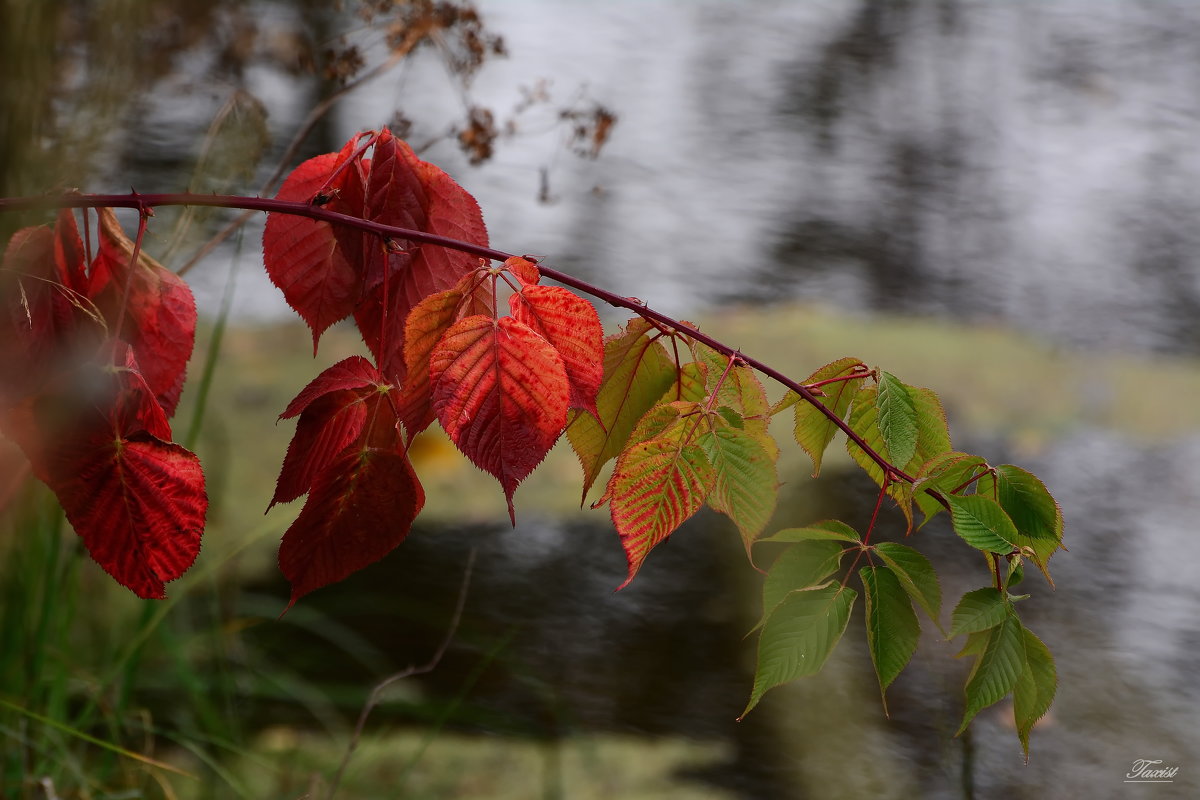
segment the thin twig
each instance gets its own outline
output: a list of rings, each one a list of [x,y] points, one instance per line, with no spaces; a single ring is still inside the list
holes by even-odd
[[[476,551],[473,547],[469,552],[454,611],[445,636],[430,660],[423,665],[410,667],[385,678],[375,685],[361,711],[342,760],[332,779],[326,797],[330,800],[334,800],[339,784],[364,731],[369,714],[379,702],[383,692],[394,683],[414,676],[428,673],[436,669],[447,650],[456,633],[462,617],[476,555]]]

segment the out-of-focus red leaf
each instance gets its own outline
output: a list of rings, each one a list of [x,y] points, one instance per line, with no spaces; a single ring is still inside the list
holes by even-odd
[[[69,209],[61,209],[55,227],[55,262],[63,284],[70,289],[79,292],[85,291],[87,284],[86,272],[87,258],[84,246],[79,234],[77,225],[73,211]]]
[[[61,324],[54,313],[54,295],[58,292],[54,270],[54,238],[50,229],[44,226],[22,228],[9,239],[0,266],[0,405],[15,404],[34,390],[55,362]]]
[[[19,439],[37,474],[55,492],[68,520],[83,540],[93,559],[118,581],[143,598],[164,598],[164,583],[182,575],[193,562],[199,550],[207,507],[204,478],[198,458],[186,449],[163,439],[171,435],[164,413],[137,368],[127,347],[117,357],[124,366],[115,372],[96,364],[91,396],[79,397],[74,392],[88,385],[71,382],[62,387],[70,394],[46,392],[22,409],[36,435],[32,449]]]
[[[111,326],[115,325],[125,305],[122,330],[113,332],[132,346],[144,377],[168,416],[174,415],[185,380],[187,363],[193,350],[197,317],[195,302],[190,288],[183,280],[141,251],[129,285],[129,296],[125,292],[134,244],[124,233],[111,209],[105,208],[99,210],[99,251],[92,264],[89,293]]]
[[[554,346],[562,357],[571,386],[570,407],[584,409],[599,420],[596,401],[604,370],[604,351],[603,330],[598,314],[591,303],[568,290],[560,287],[528,285],[509,297],[510,307],[514,318],[524,323]]]
[[[271,280],[283,293],[286,301],[312,329],[315,353],[320,336],[329,326],[350,315],[363,295],[360,265],[364,244],[363,232],[351,229],[336,229],[329,223],[294,215],[269,213],[263,235],[264,265]],[[341,152],[321,155],[305,161],[288,175],[275,199],[308,202],[325,186],[330,176],[356,152],[358,136],[347,143]],[[350,164],[342,170],[330,188],[329,201],[323,206],[329,210],[354,216],[362,216],[364,191],[359,164]]]
[[[510,517],[516,524],[512,496],[517,486],[542,460],[564,428],[571,389],[561,357],[553,346],[523,323],[507,316],[498,320],[482,315],[473,315],[454,324],[443,337],[429,359],[433,409],[450,438],[471,461],[500,480],[508,502]]]
[[[391,449],[365,447],[347,451],[319,475],[299,516],[284,535],[279,552],[280,569],[292,584],[290,607],[302,596],[318,588],[343,579],[358,570],[380,559],[397,546],[407,535],[424,502],[423,490],[406,456]]]

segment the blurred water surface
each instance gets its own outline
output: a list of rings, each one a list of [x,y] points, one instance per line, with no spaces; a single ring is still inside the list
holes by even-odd
[[[1131,352],[1193,360],[1200,350],[1200,5],[1186,0],[1059,0],[1000,3],[971,0],[560,3],[547,0],[496,0],[479,4],[511,53],[475,78],[472,97],[502,109],[520,102],[514,87],[548,77],[561,95],[580,91],[619,114],[619,122],[598,160],[570,158],[554,121],[528,116],[485,165],[473,169],[451,140],[436,140],[423,154],[453,174],[481,201],[496,246],[545,256],[550,263],[674,314],[695,314],[728,303],[816,303],[853,313],[900,312],[1011,326],[1066,351]],[[1027,767],[1000,710],[981,715],[969,739],[952,739],[964,666],[933,636],[891,694],[892,721],[882,720],[856,619],[837,659],[817,678],[774,692],[744,724],[732,723],[749,687],[756,583],[714,517],[702,516],[653,557],[633,587],[611,594],[624,565],[609,527],[533,517],[513,531],[454,527],[416,532],[394,557],[310,601],[361,624],[400,665],[427,651],[428,641],[375,627],[364,610],[454,593],[448,578],[472,541],[482,549],[462,646],[429,686],[451,694],[493,631],[517,630],[503,667],[480,685],[464,728],[554,739],[592,730],[695,737],[729,743],[729,759],[689,777],[737,797],[1181,797],[1200,792],[1200,696],[1193,676],[1200,649],[1200,556],[1192,545],[1200,512],[1200,432],[1189,428],[1149,442],[1117,429],[1082,425],[1033,449],[959,430],[957,444],[999,462],[1015,459],[1042,477],[1064,506],[1069,552],[1054,557],[1056,592],[1032,578],[1026,619],[1059,659],[1060,690],[1050,720],[1033,735],[1033,759]],[[332,148],[357,129],[381,125],[397,107],[416,120],[462,106],[434,60],[418,60],[342,101],[317,150]],[[163,155],[192,142],[203,111],[159,96],[147,113],[155,125],[110,179],[160,175]],[[829,474],[776,520],[789,525],[838,514],[863,523],[874,498],[862,485]],[[270,130],[285,137],[307,110],[307,91],[266,66],[250,73],[249,84],[270,111]],[[236,314],[243,321],[278,318],[286,311],[249,246],[237,275]],[[946,529],[927,535],[951,599],[987,580]],[[1134,795],[1123,779],[1139,757],[1182,768],[1175,784]],[[210,264],[191,274],[206,310],[217,309],[226,271]],[[1096,403],[1155,391],[1153,385],[1118,385],[1096,379]],[[296,656],[299,668],[347,674],[334,655],[315,650]],[[261,25],[293,14],[289,4],[262,2]],[[263,633],[257,647],[286,647],[286,632]]]

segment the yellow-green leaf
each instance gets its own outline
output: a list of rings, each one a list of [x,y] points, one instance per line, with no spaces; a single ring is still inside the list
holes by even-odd
[[[659,341],[653,338],[658,330],[640,317],[635,317],[618,333],[605,342],[604,376],[597,398],[598,421],[586,412],[572,411],[566,433],[584,471],[583,490],[584,499],[605,464],[624,449],[635,426],[648,409],[655,405],[676,379],[676,367]]]
[[[778,482],[774,461],[757,440],[745,431],[723,424],[715,423],[710,430],[700,435],[697,440],[714,469],[716,485],[706,500],[713,509],[728,516],[738,528],[747,551],[770,520],[777,502]]]
[[[812,459],[814,467],[813,476],[818,476],[824,452],[838,431],[837,426],[817,408],[802,399],[794,392],[789,392],[772,413],[794,404],[794,433],[796,441]],[[821,396],[817,398],[821,404],[839,418],[844,418],[852,400],[865,378],[851,378],[820,387]],[[862,363],[858,358],[846,357],[823,366],[801,383],[808,384],[852,374]]]
[[[619,588],[623,588],[632,580],[648,553],[702,506],[715,480],[712,468],[700,446],[666,438],[657,438],[633,445],[618,457],[605,494],[610,500],[612,519],[626,553],[628,564],[628,576]]]

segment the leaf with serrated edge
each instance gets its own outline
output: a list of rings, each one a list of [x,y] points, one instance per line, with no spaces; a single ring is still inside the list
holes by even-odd
[[[813,477],[819,474],[824,452],[839,430],[831,420],[809,403],[801,400],[796,392],[789,392],[785,397],[785,403],[793,398],[795,403],[794,422],[794,435],[797,442],[812,459],[814,468]],[[862,383],[864,378],[853,378],[819,387],[823,396],[818,396],[819,402],[840,418],[844,419],[851,402]],[[862,363],[858,358],[846,357],[833,362],[817,370],[801,383],[810,384],[852,373]]]
[[[1008,553],[1013,549],[1017,536],[1012,522],[1002,508],[992,499],[979,495],[962,496],[946,495],[946,500],[950,504],[953,527],[956,533],[971,546],[987,552]]]
[[[1016,545],[1033,549],[1033,560],[1053,587],[1047,566],[1048,558],[1062,546],[1063,520],[1061,509],[1040,480],[1032,474],[1014,465],[1001,465],[996,468],[995,478],[988,477],[980,481],[979,493],[997,500],[1012,521],[1017,532]]]
[[[901,469],[910,474],[935,455],[950,450],[950,440],[944,413],[935,393],[927,389],[916,387],[907,387],[917,413],[917,444],[915,454],[908,464],[897,464],[891,457],[878,424],[877,389],[873,386],[865,386],[856,394],[847,420],[853,430],[875,451]],[[847,450],[853,460],[863,468],[877,485],[883,485],[883,470],[855,443],[847,438]],[[911,487],[902,483],[894,483],[888,487],[888,494],[897,502],[911,529],[913,525]]]
[[[1036,635],[1022,627],[1025,659],[1022,671],[1013,690],[1014,708],[1014,719],[1025,756],[1028,762],[1029,748],[1029,734],[1036,723],[1045,715],[1053,701],[1057,686],[1057,674],[1054,660],[1048,648]]]
[[[657,438],[634,445],[620,455],[614,468],[606,493],[610,498],[611,517],[627,556],[628,575],[618,589],[628,586],[651,550],[665,539],[702,506],[714,480],[712,468],[699,446],[672,439]]]
[[[524,285],[537,285],[540,280],[540,272],[535,263],[522,257],[511,257],[504,261],[503,266],[508,272],[516,277]]]
[[[892,374],[881,371],[876,398],[878,413],[878,424],[890,458],[895,464],[907,464],[917,452],[917,410],[907,386]]]
[[[763,584],[763,614],[752,630],[756,630],[764,624],[781,601],[792,591],[817,586],[838,570],[846,549],[834,541],[808,541],[799,543],[784,550],[777,558],[768,572]]]
[[[584,470],[582,502],[605,464],[625,448],[636,425],[646,411],[656,404],[675,379],[675,368],[661,343],[650,338],[659,331],[640,317],[634,317],[623,330],[608,339],[605,345],[604,376],[597,398],[599,421],[579,412],[573,412],[566,435]]]
[[[953,611],[949,634],[950,638],[966,633],[972,633],[992,628],[1002,622],[1007,613],[1007,607],[1001,593],[991,586],[965,593]]]
[[[817,673],[821,668],[844,633],[857,592],[852,589],[833,585],[820,590],[791,592],[777,607],[764,626],[759,640],[757,665],[751,697],[739,720],[755,707],[766,691],[796,678]]]
[[[475,292],[482,283],[477,273],[471,272],[466,275],[451,289],[429,295],[412,309],[405,324],[404,356],[406,369],[398,403],[399,416],[408,433],[409,438],[424,430],[434,419],[430,396],[429,361],[432,353],[448,329],[463,316],[467,296]]]
[[[941,590],[934,568],[927,558],[913,548],[895,542],[880,542],[874,546],[874,551],[879,557],[893,572],[909,596],[923,608],[933,622],[941,629],[939,618],[941,603]]]
[[[697,442],[705,452],[714,469],[716,483],[706,502],[715,510],[728,516],[738,528],[747,551],[768,523],[775,510],[778,491],[778,479],[773,460],[754,437],[743,431],[724,424],[714,424],[711,430],[699,435]]]
[[[987,646],[965,688],[966,706],[963,720],[955,736],[961,733],[979,711],[1003,699],[1015,686],[1025,666],[1025,642],[1020,621],[1011,613],[997,626],[990,631]]]
[[[318,588],[343,579],[358,570],[381,559],[403,541],[424,502],[423,490],[406,456],[396,452],[375,448],[363,448],[346,452],[319,475],[300,514],[284,535],[279,552],[280,569],[293,586],[289,608],[302,596]]]
[[[878,678],[885,715],[887,714],[886,690],[908,663],[917,647],[920,633],[920,627],[910,599],[897,576],[888,567],[862,567],[859,572],[864,587],[865,619],[868,645]]]
[[[268,277],[282,292],[286,301],[305,321],[312,331],[315,355],[320,336],[329,326],[351,314],[361,295],[362,288],[358,262],[362,255],[361,233],[340,235],[330,223],[294,215],[272,213],[267,216],[263,237],[263,260]],[[339,152],[320,155],[301,163],[286,178],[276,196],[278,200],[309,202],[326,183],[330,175],[356,151],[358,140],[356,135]],[[348,202],[341,191],[331,193],[326,209],[355,216],[362,216],[362,186],[356,184],[355,199]],[[348,180],[357,179],[350,169],[343,170],[343,178],[334,189],[345,189]]]
[[[447,331],[430,357],[431,402],[436,416],[453,442],[474,464],[499,479],[509,505],[510,519],[516,524],[512,498],[517,486],[543,459],[565,426],[569,387],[563,362],[556,349],[521,322],[505,316],[498,321],[478,314],[459,321]]]
[[[602,326],[598,314],[591,303],[566,289],[554,286],[524,286],[521,291],[510,296],[509,301],[512,315],[543,337],[558,350],[570,381],[570,407],[584,410],[597,417],[596,398],[603,376],[604,347]]]

